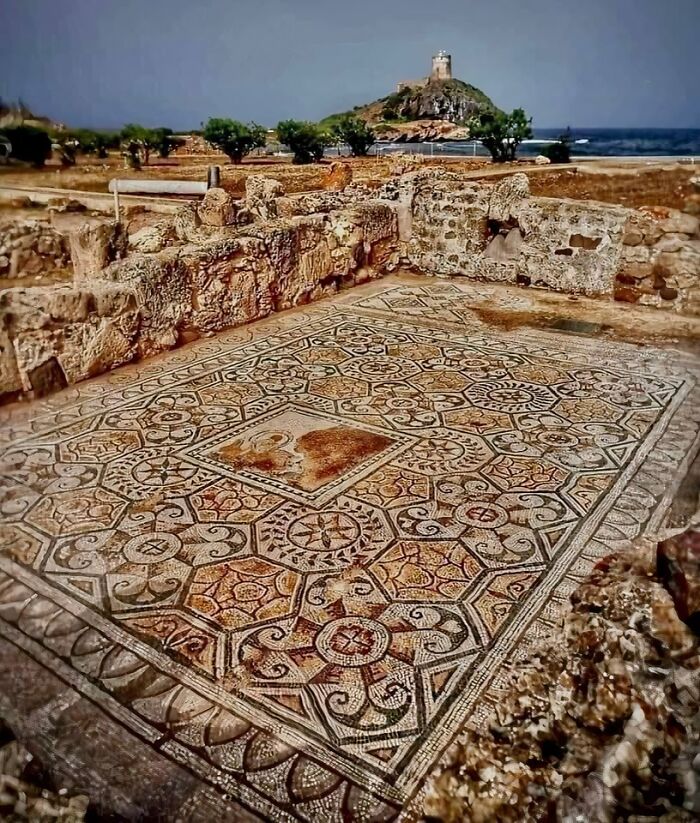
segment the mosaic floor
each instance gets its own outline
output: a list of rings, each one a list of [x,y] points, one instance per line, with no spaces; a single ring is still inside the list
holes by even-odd
[[[0,635],[51,671],[151,746],[256,814],[273,821],[383,821],[395,818],[462,723],[480,724],[498,697],[506,663],[525,653],[527,644],[550,629],[572,589],[598,558],[659,523],[696,447],[700,403],[691,366],[678,355],[542,331],[491,332],[468,311],[471,304],[496,299],[487,287],[436,280],[409,285],[387,280],[300,311],[290,312],[89,383],[4,418],[3,525],[0,535]]]

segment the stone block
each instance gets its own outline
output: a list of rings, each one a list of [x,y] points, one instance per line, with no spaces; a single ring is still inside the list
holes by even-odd
[[[112,262],[127,256],[128,236],[122,223],[112,222],[85,223],[70,232],[69,238],[75,281],[88,280],[96,275]]]
[[[231,226],[236,223],[238,210],[235,199],[227,192],[223,189],[219,188],[211,188],[206,193],[198,208],[198,213],[202,223],[209,226],[218,227]]]
[[[276,199],[284,195],[284,190],[281,183],[277,180],[259,175],[252,175],[247,178],[245,183],[246,201],[246,208],[254,218],[263,220],[274,219],[277,215]]]
[[[324,188],[329,191],[342,191],[353,182],[353,174],[351,166],[347,162],[337,161],[330,164],[328,172],[323,181]]]

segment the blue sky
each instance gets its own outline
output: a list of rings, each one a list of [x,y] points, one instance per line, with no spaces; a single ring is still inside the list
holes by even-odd
[[[700,0],[442,0],[435,2],[412,0],[324,0],[68,0],[0,0],[0,96],[7,99],[22,97],[34,110],[75,126],[115,127],[129,121],[180,128],[196,127],[210,116],[227,116],[273,125],[282,118],[316,119],[390,93],[397,81],[427,75],[431,55],[442,47],[452,53],[454,75],[483,89],[501,108],[525,107],[537,126],[700,127],[699,58]]]

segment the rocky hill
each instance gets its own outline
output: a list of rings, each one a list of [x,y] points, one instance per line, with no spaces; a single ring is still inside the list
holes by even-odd
[[[405,85],[394,93],[368,104],[355,107],[351,113],[357,115],[374,127],[379,137],[399,142],[438,141],[465,139],[469,136],[465,125],[471,117],[486,111],[499,111],[492,100],[481,90],[458,79],[439,79],[431,78],[426,81]],[[342,115],[333,115],[322,122],[327,126]]]
[[[427,83],[408,86],[366,107],[368,113],[374,122],[380,121],[405,120],[410,121],[427,119],[436,120],[445,120],[458,125],[463,124],[473,116],[484,111],[496,111],[497,107],[486,94],[477,88],[458,79],[440,80],[431,79]]]

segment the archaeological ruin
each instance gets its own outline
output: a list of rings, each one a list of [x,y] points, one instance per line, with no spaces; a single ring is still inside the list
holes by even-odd
[[[700,408],[700,221],[692,209],[625,207],[603,202],[534,196],[523,172],[486,180],[398,156],[388,179],[354,178],[350,164],[334,163],[324,190],[288,194],[272,176],[250,175],[241,198],[219,187],[131,229],[105,215],[55,221],[43,210],[0,225],[0,373],[2,460],[0,511],[0,711],[17,736],[70,794],[87,796],[95,814],[126,820],[355,822],[613,819],[612,809],[691,820],[700,810],[697,786],[700,552],[697,540]],[[13,280],[56,270],[70,275],[36,287]]]

